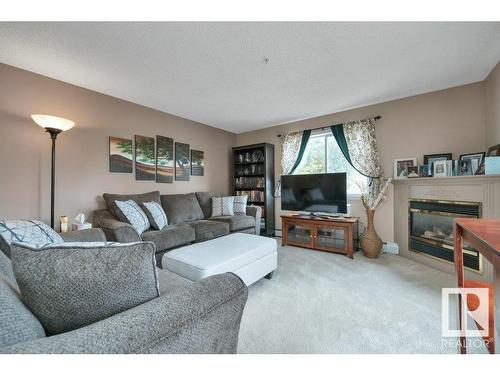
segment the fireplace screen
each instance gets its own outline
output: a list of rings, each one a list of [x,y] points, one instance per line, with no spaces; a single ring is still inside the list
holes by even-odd
[[[409,244],[410,250],[426,254],[450,262],[454,262],[453,244],[454,246],[453,229],[454,219],[458,217],[480,217],[480,203],[474,202],[456,202],[421,200],[410,200],[409,211]],[[465,267],[477,271],[481,271],[481,260],[480,255],[473,247],[464,242],[464,263]]]

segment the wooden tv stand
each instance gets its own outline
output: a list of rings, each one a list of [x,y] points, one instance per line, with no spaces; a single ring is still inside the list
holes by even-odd
[[[310,249],[344,254],[352,259],[354,252],[354,241],[357,236],[358,218],[328,217],[313,216],[296,214],[285,214],[281,215],[282,223],[282,246],[289,245],[301,247]]]

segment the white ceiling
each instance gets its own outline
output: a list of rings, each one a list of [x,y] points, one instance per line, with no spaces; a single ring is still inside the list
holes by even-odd
[[[483,80],[500,59],[500,23],[276,23],[5,23],[0,23],[0,62],[15,66],[80,86],[233,132],[239,133],[371,104]]]

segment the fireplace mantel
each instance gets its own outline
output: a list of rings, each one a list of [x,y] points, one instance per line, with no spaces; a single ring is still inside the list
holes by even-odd
[[[402,184],[439,184],[451,184],[474,183],[485,183],[489,182],[494,181],[500,182],[500,175],[474,175],[470,176],[451,176],[443,177],[409,178],[392,179],[393,184],[397,185]]]
[[[482,176],[463,176],[397,179],[393,180],[394,188],[394,216],[395,240],[400,247],[400,255],[449,273],[454,273],[454,268],[452,264],[418,253],[409,250],[408,239],[408,208],[410,199],[421,199],[451,201],[480,202],[482,207],[482,218],[500,218],[500,175],[484,175]],[[491,265],[484,259],[483,274],[469,272],[467,278],[490,280],[493,274]]]

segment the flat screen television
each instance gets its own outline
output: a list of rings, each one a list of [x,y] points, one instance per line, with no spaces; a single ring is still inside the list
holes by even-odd
[[[347,214],[347,182],[346,173],[326,173],[322,174],[288,175],[281,175],[281,210],[301,211],[322,213],[343,214]]]

